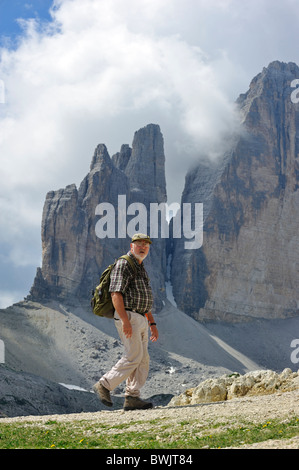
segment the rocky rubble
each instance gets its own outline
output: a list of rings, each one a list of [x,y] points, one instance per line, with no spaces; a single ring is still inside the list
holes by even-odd
[[[223,401],[245,396],[261,395],[270,394],[277,392],[284,392],[299,389],[299,371],[293,373],[291,369],[287,368],[280,373],[270,370],[258,370],[249,372],[243,375],[236,373],[228,375],[223,375],[218,378],[213,378],[205,380],[196,387],[188,389],[183,393],[171,399],[168,406],[177,406],[192,405],[201,403]]]
[[[59,384],[42,378],[36,375],[19,371],[15,371],[2,364],[0,366],[0,418],[7,417],[71,413],[79,413],[83,411],[95,412],[104,408],[95,395],[77,390],[70,390]]]
[[[34,374],[27,373],[23,371],[16,371],[0,363],[0,418],[10,417],[31,416],[39,416],[55,414],[60,415],[67,415],[75,413],[94,413],[102,410],[107,411],[107,407],[102,404],[97,395],[92,392],[79,388],[57,383],[43,378]],[[152,400],[155,406],[162,406],[169,402],[172,395],[162,394],[156,394],[148,399]],[[121,410],[123,407],[124,397],[113,395],[113,406],[112,410]]]

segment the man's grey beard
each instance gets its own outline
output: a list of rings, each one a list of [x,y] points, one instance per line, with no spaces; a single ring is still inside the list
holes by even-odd
[[[147,257],[148,253],[142,254],[144,255],[139,255],[135,253],[135,246],[133,249],[133,253],[132,251],[133,254],[138,260],[142,261]]]

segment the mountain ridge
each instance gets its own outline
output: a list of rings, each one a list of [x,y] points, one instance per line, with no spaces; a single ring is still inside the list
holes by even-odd
[[[299,71],[298,66],[275,62],[253,79],[249,91],[239,98],[239,105],[243,111],[244,129],[231,150],[217,163],[202,162],[188,173],[181,203],[204,202],[203,246],[195,250],[185,250],[183,239],[155,239],[145,262],[154,292],[156,317],[160,335],[157,345],[150,345],[151,373],[144,391],[145,395],[168,395],[193,385],[195,381],[227,372],[241,372],[258,368],[281,370],[289,367],[294,370],[297,366],[291,359],[292,343],[299,325],[297,290],[299,279],[299,190],[299,108],[291,99],[291,82]],[[24,301],[0,311],[1,337],[5,345],[7,366],[22,372],[35,373],[48,380],[90,387],[108,367],[120,357],[121,346],[112,321],[95,317],[91,312],[89,301],[90,292],[105,267],[129,249],[130,237],[98,239],[95,229],[99,217],[95,210],[103,201],[116,209],[120,196],[125,196],[127,205],[142,204],[148,212],[151,203],[166,204],[167,196],[165,178],[163,137],[158,125],[150,124],[135,132],[132,148],[126,144],[111,158],[104,143],[97,146],[91,161],[90,169],[78,188],[73,184],[47,194],[42,215],[42,266],[38,268],[30,293]],[[171,303],[167,284],[171,285],[175,306]],[[115,225],[120,222],[116,210]]]
[[[199,250],[185,254],[181,240],[174,240],[174,257],[181,260],[180,268],[173,264],[171,277],[177,304],[184,311],[198,320],[245,321],[251,317],[262,318],[283,318],[299,315],[297,292],[299,256],[298,223],[299,218],[298,209],[299,196],[298,187],[299,149],[298,145],[299,125],[299,107],[291,99],[292,88],[291,83],[299,73],[299,67],[293,63],[286,64],[274,61],[251,81],[249,91],[241,96],[237,101],[243,122],[242,132],[230,151],[216,164],[200,164],[187,174],[182,202],[195,202],[199,194],[205,199],[203,245]],[[187,273],[184,279],[180,279],[181,268]]]

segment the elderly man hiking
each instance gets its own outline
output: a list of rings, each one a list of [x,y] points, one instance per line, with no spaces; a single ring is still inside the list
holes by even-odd
[[[110,392],[118,386],[122,381],[126,380],[124,410],[147,409],[153,407],[152,403],[140,399],[140,389],[145,384],[149,370],[148,337],[148,324],[150,328],[151,334],[150,340],[155,342],[158,338],[158,331],[151,310],[153,302],[153,297],[147,273],[142,261],[147,257],[152,242],[147,235],[138,233],[133,236],[128,254],[133,261],[135,266],[134,271],[126,259],[120,258],[111,272],[110,283],[110,290],[115,311],[114,317],[117,330],[124,346],[124,353],[122,357],[110,371],[103,375],[99,381],[92,387],[106,406],[112,406]]]

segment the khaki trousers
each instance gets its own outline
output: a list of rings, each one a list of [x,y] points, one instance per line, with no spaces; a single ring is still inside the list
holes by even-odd
[[[116,388],[122,382],[126,380],[125,396],[130,396],[139,397],[141,388],[145,383],[148,376],[149,368],[148,339],[148,323],[147,318],[135,312],[127,311],[128,316],[132,326],[132,335],[129,339],[123,334],[122,323],[117,312],[115,312],[115,324],[124,347],[124,352],[122,357],[111,370],[101,377],[100,383],[110,391]]]

